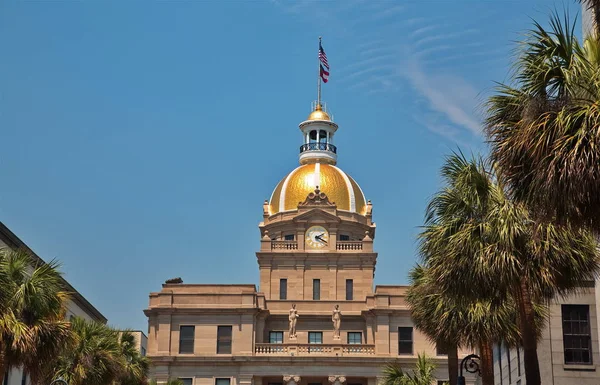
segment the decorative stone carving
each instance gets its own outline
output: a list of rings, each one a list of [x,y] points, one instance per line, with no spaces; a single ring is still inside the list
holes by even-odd
[[[263,204],[263,215],[264,217],[268,217],[270,215],[269,210],[269,203],[266,199]]]
[[[298,206],[300,207],[305,206],[335,206],[335,203],[330,202],[329,199],[325,193],[320,191],[318,185],[314,191],[314,192],[309,193],[307,197],[304,202],[300,202]]]
[[[296,337],[296,326],[297,320],[299,316],[298,312],[296,309],[296,304],[293,304],[291,309],[289,311],[289,335],[290,339],[295,339]]]
[[[372,212],[373,210],[371,200],[368,200],[367,205],[366,212],[366,216],[372,216]]]
[[[345,383],[346,381],[346,377],[344,376],[338,375],[328,376],[328,381],[333,385],[341,385]]]
[[[301,379],[301,377],[296,375],[284,375],[283,377],[283,381],[285,385],[296,385],[300,383]]]
[[[169,279],[165,281],[165,284],[182,284],[183,282],[182,278],[178,277],[176,278]]]
[[[333,334],[333,338],[336,339],[340,339],[341,316],[341,312],[339,309],[339,305],[336,305],[332,313],[332,319],[334,331]]]

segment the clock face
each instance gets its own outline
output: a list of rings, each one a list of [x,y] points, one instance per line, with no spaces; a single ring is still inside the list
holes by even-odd
[[[329,237],[327,230],[321,226],[312,226],[306,231],[305,236],[305,243],[307,248],[312,249],[322,249],[328,245]]]

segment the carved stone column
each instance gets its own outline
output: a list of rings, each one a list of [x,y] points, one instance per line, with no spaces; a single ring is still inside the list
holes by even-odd
[[[283,378],[284,385],[299,385],[301,380],[301,377],[296,375],[284,375]]]
[[[346,377],[341,375],[334,375],[328,377],[329,383],[332,385],[345,385],[346,381]]]

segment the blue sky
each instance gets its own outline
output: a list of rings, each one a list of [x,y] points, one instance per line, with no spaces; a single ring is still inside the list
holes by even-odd
[[[146,330],[145,309],[150,291],[158,291],[163,280],[180,276],[188,283],[258,283],[257,257],[262,204],[279,180],[296,166],[301,136],[297,126],[308,114],[316,93],[318,35],[322,35],[331,68],[330,82],[323,88],[323,97],[340,127],[336,139],[340,167],[355,178],[372,201],[378,230],[374,246],[379,253],[375,282],[379,284],[405,284],[408,270],[416,262],[416,238],[428,199],[440,186],[438,171],[445,155],[460,146],[465,152],[486,150],[481,130],[482,103],[496,82],[506,80],[513,44],[535,19],[545,23],[554,7],[579,13],[576,2],[522,0],[486,1],[282,1],[106,1],[0,2],[0,219],[44,259],[59,258],[67,279],[117,326]]]

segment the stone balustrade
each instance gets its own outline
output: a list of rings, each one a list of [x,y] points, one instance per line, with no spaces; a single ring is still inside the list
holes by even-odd
[[[255,343],[255,355],[265,355],[288,356],[292,355],[301,356],[324,355],[328,356],[371,355],[375,355],[375,345],[359,344],[293,344],[295,343],[283,344]]]
[[[296,241],[288,241],[285,240],[281,241],[271,241],[271,249],[274,250],[298,250],[298,242]]]
[[[363,248],[363,242],[361,241],[338,241],[336,244],[336,249],[339,251],[355,251],[362,250]]]

